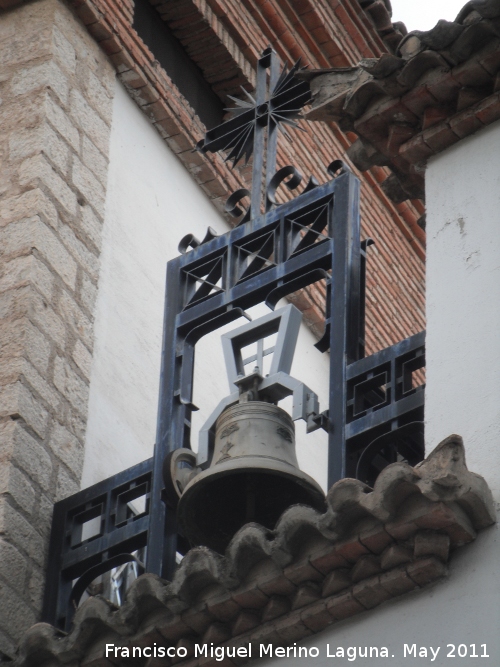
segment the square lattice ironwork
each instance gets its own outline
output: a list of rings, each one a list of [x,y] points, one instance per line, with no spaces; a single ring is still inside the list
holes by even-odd
[[[270,225],[270,229],[259,230],[257,233],[246,237],[241,241],[234,244],[232,249],[234,266],[234,282],[239,283],[268,269],[276,266],[279,239],[280,237],[278,224]]]
[[[287,257],[297,255],[311,247],[312,245],[327,241],[331,239],[331,233],[329,229],[329,221],[330,219],[329,210],[333,205],[333,201],[330,197],[323,201],[315,202],[310,206],[291,215],[285,218],[285,225],[289,226],[290,230],[288,237],[288,246],[286,250]]]

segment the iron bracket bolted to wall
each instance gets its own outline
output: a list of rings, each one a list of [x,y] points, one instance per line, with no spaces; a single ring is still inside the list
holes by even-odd
[[[167,263],[164,329],[157,434],[154,457],[55,504],[43,620],[67,630],[83,592],[96,577],[125,562],[138,561],[135,552],[146,546],[146,563],[137,563],[138,569],[171,579],[178,551],[184,553],[189,547],[177,530],[175,514],[165,501],[162,467],[166,456],[175,449],[191,446],[195,346],[202,337],[245,315],[245,310],[264,302],[272,311],[281,298],[322,280],[326,289],[325,333],[316,346],[321,352],[330,351],[329,409],[318,417],[318,424],[328,432],[328,485],[349,475],[371,483],[383,466],[402,457],[414,464],[423,458],[422,424],[425,386],[415,386],[414,377],[424,365],[424,331],[365,358],[364,327],[366,250],[371,241],[360,242],[359,181],[338,159],[326,169],[331,179],[320,185],[312,176],[297,197],[277,206],[276,191],[283,182],[290,191],[298,189],[303,176],[291,165],[275,172],[277,134],[280,124],[295,125],[301,109],[310,100],[308,85],[294,77],[299,64],[280,73],[277,55],[268,48],[258,62],[256,96],[240,103],[237,116],[208,132],[197,148],[203,152],[225,150],[234,163],[253,154],[252,191],[239,190],[229,197],[226,209],[240,219],[236,227],[220,237],[209,229],[203,243],[187,234],[179,245],[180,255]],[[94,535],[86,540],[82,528],[91,520],[100,524]],[[130,503],[142,498],[142,512],[132,512]],[[243,197],[251,199],[247,212],[239,204]]]

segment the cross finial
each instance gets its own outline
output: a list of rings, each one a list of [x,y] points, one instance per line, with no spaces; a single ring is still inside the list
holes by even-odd
[[[197,149],[203,152],[229,151],[225,161],[233,161],[233,168],[243,157],[246,164],[253,153],[252,186],[251,194],[248,190],[238,190],[228,201],[230,208],[235,207],[238,201],[246,195],[251,197],[250,210],[245,217],[245,221],[261,213],[265,141],[265,133],[267,128],[267,148],[265,166],[265,187],[267,188],[275,172],[276,164],[277,134],[280,124],[288,125],[300,129],[296,121],[300,116],[300,109],[310,101],[310,91],[307,83],[298,79],[295,75],[300,66],[300,60],[288,71],[286,65],[280,73],[279,59],[270,46],[262,54],[257,63],[257,80],[255,98],[245,91],[247,99],[241,100],[230,97],[239,106],[228,110],[237,115],[206,133],[205,138],[197,144]]]

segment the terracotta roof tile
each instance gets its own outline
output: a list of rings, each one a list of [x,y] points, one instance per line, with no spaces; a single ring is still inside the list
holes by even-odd
[[[380,58],[361,61],[357,68],[338,68],[310,71],[301,75],[312,83],[313,103],[308,115],[309,120],[334,121],[357,134],[367,149],[367,142],[376,149],[371,153],[354,149],[348,154],[359,169],[365,170],[384,161],[394,171],[394,177],[387,185],[386,192],[396,201],[415,196],[415,191],[408,187],[401,173],[411,173],[411,166],[421,168],[428,158],[454,143],[454,137],[463,138],[497,119],[496,100],[491,99],[492,93],[498,92],[500,65],[500,0],[470,0],[454,21],[440,21],[430,31],[414,31],[403,37],[394,55],[385,54]],[[407,135],[399,144],[393,125],[400,124]],[[375,14],[383,3],[378,0],[365,8]],[[406,167],[397,161],[400,156],[408,163]],[[399,182],[399,188],[394,183],[395,177]],[[436,129],[428,130],[436,123]]]

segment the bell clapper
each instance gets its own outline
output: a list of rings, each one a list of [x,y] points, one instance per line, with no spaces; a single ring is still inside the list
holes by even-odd
[[[255,486],[251,477],[247,477],[246,484],[246,519],[245,523],[251,522],[255,521],[256,513],[256,493]]]

